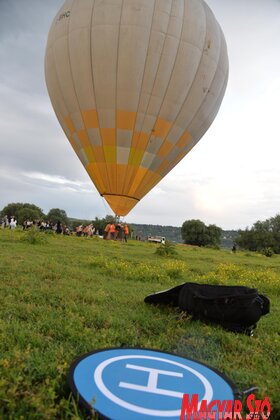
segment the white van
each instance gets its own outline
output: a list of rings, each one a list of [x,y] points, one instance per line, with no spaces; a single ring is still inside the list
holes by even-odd
[[[159,236],[149,236],[148,238],[148,242],[153,243],[158,243],[165,244],[165,237]]]

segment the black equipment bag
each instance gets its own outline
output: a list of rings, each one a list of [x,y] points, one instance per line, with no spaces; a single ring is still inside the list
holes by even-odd
[[[207,320],[219,324],[230,331],[246,333],[252,336],[252,331],[256,326],[257,321],[264,315],[269,313],[269,299],[258,293],[257,289],[241,286],[230,286],[216,285],[200,284],[188,282],[168,290],[147,296],[144,301],[147,303],[162,304],[169,304],[176,306],[190,314],[196,319]]]

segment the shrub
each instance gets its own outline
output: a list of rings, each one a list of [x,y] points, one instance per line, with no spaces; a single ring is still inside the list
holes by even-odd
[[[165,241],[167,242],[161,244],[156,250],[155,253],[158,255],[166,257],[173,256],[177,255],[177,252],[173,243],[169,241]]]
[[[40,232],[35,228],[34,227],[25,232],[25,233],[21,239],[22,241],[27,242],[30,244],[39,244],[46,243],[47,241],[46,237]]]
[[[267,247],[261,250],[261,254],[265,255],[267,257],[272,257],[274,253],[272,248],[271,247]]]

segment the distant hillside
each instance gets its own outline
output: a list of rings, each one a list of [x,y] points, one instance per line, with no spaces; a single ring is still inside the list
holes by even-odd
[[[163,236],[167,239],[174,242],[181,243],[183,242],[181,236],[181,228],[177,227],[169,226],[156,225],[144,224],[134,224],[130,223],[131,229],[132,229],[134,233],[134,237],[138,237],[142,239],[143,240],[147,239],[148,236]]]
[[[140,239],[145,240],[149,236],[163,236],[167,239],[174,242],[179,243],[183,243],[181,235],[181,227],[167,226],[158,225],[140,224],[134,224],[130,224],[130,225],[134,233],[134,237],[142,238]],[[221,248],[232,248],[234,242],[239,232],[232,230],[222,231],[221,240]]]

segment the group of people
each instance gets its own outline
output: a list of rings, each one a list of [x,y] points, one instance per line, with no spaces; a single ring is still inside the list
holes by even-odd
[[[2,228],[6,228],[15,229],[17,225],[17,221],[15,217],[13,216],[9,216],[5,215],[1,220],[0,224]]]
[[[115,223],[108,223],[105,228],[104,231],[103,238],[107,240],[118,240],[127,242],[129,235],[129,229],[127,224],[119,223],[113,224]]]
[[[125,223],[112,223],[112,222],[107,224],[103,231],[99,231],[92,223],[88,225],[84,226],[85,225],[80,225],[75,228],[75,234],[79,237],[83,236],[90,237],[102,235],[104,240],[116,240],[123,241],[127,242],[129,235],[129,226]]]
[[[93,237],[93,235],[99,235],[99,231],[95,228],[93,224],[91,222],[91,224],[84,226],[85,225],[80,225],[75,228],[75,230],[76,236],[81,237],[79,236]]]
[[[102,235],[104,240],[115,240],[127,242],[129,235],[129,229],[128,224],[119,222],[115,223],[112,222],[107,224],[103,231],[99,231],[92,223],[86,226],[80,225],[75,228],[73,232],[70,232],[69,228],[58,220],[57,223],[52,223],[48,221],[43,221],[39,220],[34,221],[29,219],[25,219],[23,223],[23,230],[27,230],[34,227],[41,231],[46,231],[50,230],[55,232],[58,234],[70,235],[72,233],[79,237],[82,236],[90,237]],[[0,222],[1,227],[4,228],[8,227],[13,230],[17,225],[16,217],[10,216],[4,216]]]
[[[63,234],[68,235],[70,234],[70,231],[68,227],[59,221],[56,223],[52,223],[48,221],[43,221],[39,220],[33,221],[28,219],[23,221],[23,230],[27,230],[33,227],[41,231],[53,231],[59,234]]]

